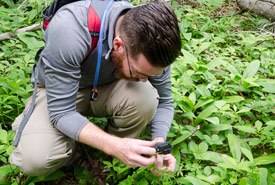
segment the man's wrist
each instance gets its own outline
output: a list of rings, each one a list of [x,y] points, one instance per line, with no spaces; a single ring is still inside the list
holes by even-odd
[[[165,139],[162,137],[157,137],[153,139],[153,141],[160,142],[165,142]]]

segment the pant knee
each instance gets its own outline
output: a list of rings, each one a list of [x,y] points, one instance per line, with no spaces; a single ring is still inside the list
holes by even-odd
[[[156,111],[158,104],[159,97],[156,89],[148,82],[145,83],[141,82],[138,83],[134,82],[125,83],[124,91],[120,91],[124,94],[120,94],[115,96],[117,104],[116,105],[113,116],[113,126],[112,124],[109,130],[113,133],[118,132],[120,133],[116,135],[138,137],[142,130],[152,119]]]
[[[141,82],[134,88],[133,88],[129,94],[128,100],[130,101],[128,105],[128,106],[130,110],[133,106],[135,109],[135,110],[139,116],[140,116],[147,119],[151,119],[153,116],[157,108],[159,97],[156,89],[148,82],[145,83]]]
[[[60,154],[59,156],[50,156],[44,153],[35,152],[29,153],[31,152],[27,152],[19,154],[15,149],[12,154],[11,157],[11,163],[15,165],[23,172],[28,175],[33,176],[45,176],[53,172],[59,168],[66,165],[67,163],[70,159],[72,155],[72,154],[71,150],[64,154]]]

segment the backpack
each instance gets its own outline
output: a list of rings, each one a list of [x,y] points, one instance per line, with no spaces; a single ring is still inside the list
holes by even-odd
[[[88,54],[87,57],[88,57],[91,52],[96,48],[99,38],[100,26],[101,22],[97,14],[91,5],[89,8],[88,19],[88,27],[91,37],[91,49]],[[43,23],[43,30],[46,30],[51,20],[54,16],[57,11],[63,6],[74,2],[81,1],[79,0],[54,0],[53,2],[42,11]]]

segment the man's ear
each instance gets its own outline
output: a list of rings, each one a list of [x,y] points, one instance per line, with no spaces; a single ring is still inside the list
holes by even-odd
[[[124,50],[124,44],[120,37],[115,37],[113,41],[113,45],[114,51],[116,51],[120,53],[121,54],[123,54]]]

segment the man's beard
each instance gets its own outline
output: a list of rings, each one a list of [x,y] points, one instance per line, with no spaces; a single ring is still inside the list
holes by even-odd
[[[124,79],[134,81],[140,81],[137,79],[128,77],[124,72],[123,67],[123,63],[119,55],[114,52],[112,52],[111,55],[111,60],[114,65],[115,69],[115,77],[119,79]]]

